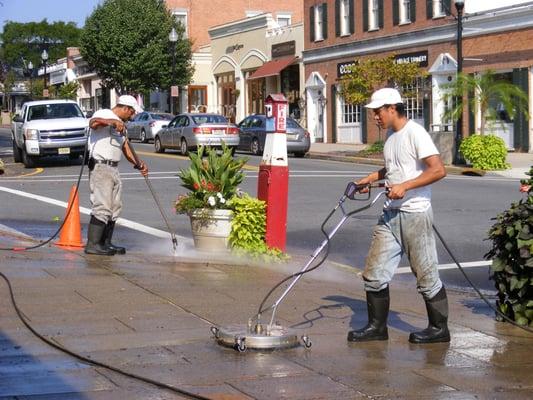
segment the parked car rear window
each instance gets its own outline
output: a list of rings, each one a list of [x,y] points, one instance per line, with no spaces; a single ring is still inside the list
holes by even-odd
[[[152,119],[157,120],[167,120],[169,121],[173,119],[174,117],[173,115],[169,114],[150,114],[152,118]]]
[[[220,115],[200,115],[198,116],[192,116],[194,123],[198,125],[202,124],[215,123],[226,123],[228,122],[226,118],[224,116]]]
[[[70,104],[44,104],[32,106],[29,108],[28,117],[28,121],[37,120],[48,119],[69,118],[73,118],[84,117],[84,115],[76,104]]]
[[[294,120],[290,118],[288,118],[287,121],[287,127],[290,128],[300,128],[300,125]]]

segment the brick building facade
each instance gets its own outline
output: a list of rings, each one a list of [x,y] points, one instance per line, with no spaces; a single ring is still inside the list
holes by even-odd
[[[435,132],[453,129],[450,122],[441,120],[446,105],[442,99],[442,86],[455,78],[457,67],[457,27],[453,2],[448,0],[304,0],[305,41],[303,59],[305,67],[308,126],[315,141],[355,143],[371,143],[383,137],[363,107],[346,103],[338,93],[338,81],[346,71],[348,66],[358,60],[394,55],[398,61],[416,61],[430,75],[426,78],[417,79],[411,88],[412,97],[406,99],[409,116]],[[531,97],[533,54],[533,1],[519,5],[465,15],[463,35],[463,71],[469,73],[481,72],[490,69],[498,73],[500,77],[518,85]],[[532,151],[532,124],[522,115],[517,115],[513,121],[502,121],[496,133],[504,138],[509,148],[524,151]],[[463,131],[468,134],[479,130],[480,121],[474,110],[465,110]]]

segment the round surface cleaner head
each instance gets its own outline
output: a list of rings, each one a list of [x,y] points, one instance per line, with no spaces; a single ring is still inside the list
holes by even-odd
[[[216,341],[221,345],[233,348],[243,353],[246,349],[267,350],[286,349],[295,347],[301,344],[297,334],[294,330],[277,325],[271,326],[264,324],[256,324],[252,326],[244,325],[234,325],[226,327],[212,327],[211,330]],[[301,338],[303,345],[308,348],[312,345],[308,337],[304,335]]]

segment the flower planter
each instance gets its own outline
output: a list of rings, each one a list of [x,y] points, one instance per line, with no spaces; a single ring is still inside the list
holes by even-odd
[[[231,222],[233,215],[232,210],[213,209],[215,210],[204,209],[194,211],[189,214],[191,225],[193,238],[195,246],[198,250],[214,252],[229,251],[229,238],[231,230]]]

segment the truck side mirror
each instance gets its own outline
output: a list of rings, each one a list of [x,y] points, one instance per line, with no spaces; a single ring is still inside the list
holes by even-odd
[[[13,119],[13,122],[19,123],[23,122],[23,120],[21,116],[19,115],[15,115]]]

